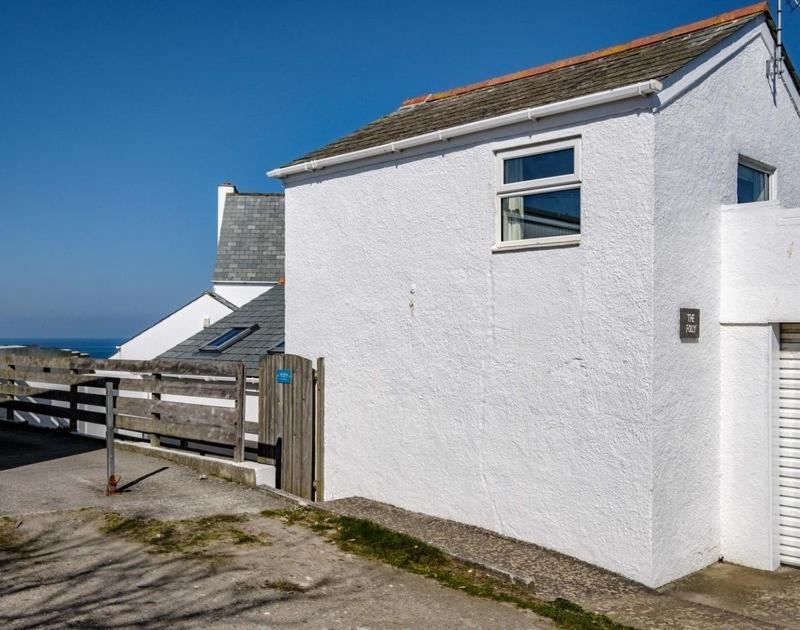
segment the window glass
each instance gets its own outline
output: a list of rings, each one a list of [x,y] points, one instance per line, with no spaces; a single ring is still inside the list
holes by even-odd
[[[501,239],[507,241],[580,234],[580,188],[574,188],[565,190],[546,192],[505,198],[501,199],[501,213],[502,217]]]
[[[565,149],[504,160],[504,179],[502,183],[506,184],[572,174],[574,170],[574,148]]]
[[[245,327],[234,327],[211,341],[204,346],[205,348],[214,349],[218,348],[234,338],[248,329]]]
[[[741,163],[738,164],[737,185],[737,203],[749,203],[769,200],[769,174]]]

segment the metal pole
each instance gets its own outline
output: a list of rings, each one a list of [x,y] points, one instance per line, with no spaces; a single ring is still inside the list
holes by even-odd
[[[783,0],[778,0],[777,7],[778,20],[777,31],[777,45],[775,69],[776,75],[781,75],[783,70],[783,57],[782,34],[782,10]]]
[[[114,385],[112,380],[106,380],[106,437],[107,459],[107,487],[106,494],[111,495],[116,494],[119,480],[119,476],[115,474],[114,447]]]

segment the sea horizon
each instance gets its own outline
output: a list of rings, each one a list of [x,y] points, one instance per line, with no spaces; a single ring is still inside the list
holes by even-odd
[[[117,347],[124,342],[126,338],[113,337],[6,337],[1,337],[0,346],[16,345],[21,346],[34,346],[45,348],[65,349],[85,354],[93,358],[104,359],[116,353]]]

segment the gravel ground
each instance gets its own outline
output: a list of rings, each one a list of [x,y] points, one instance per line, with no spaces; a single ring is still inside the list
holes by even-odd
[[[13,551],[0,545],[0,628],[11,629],[79,627],[84,628],[266,628],[281,627],[326,628],[551,628],[549,621],[509,605],[469,596],[428,579],[344,553],[308,529],[257,515],[257,511],[287,506],[284,498],[214,479],[201,479],[197,472],[142,455],[118,452],[118,469],[132,486],[119,497],[103,496],[104,452],[97,444],[79,438],[0,428],[0,515],[11,515],[14,536],[28,543]],[[150,547],[101,530],[107,510],[130,516],[164,519],[186,519],[205,515],[246,513],[247,521],[236,526],[261,538],[264,544],[215,543],[206,555],[156,554]],[[289,583],[295,591],[282,590]]]

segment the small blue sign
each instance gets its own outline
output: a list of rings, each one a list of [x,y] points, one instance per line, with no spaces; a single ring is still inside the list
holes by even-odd
[[[276,382],[280,384],[292,384],[293,376],[291,369],[278,369],[276,372]]]

